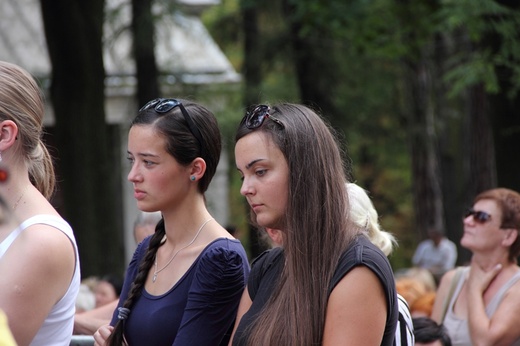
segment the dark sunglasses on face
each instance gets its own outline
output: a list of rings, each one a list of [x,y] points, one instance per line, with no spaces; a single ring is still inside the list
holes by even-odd
[[[146,103],[141,109],[140,107],[139,112],[154,108],[152,109],[159,114],[164,114],[169,112],[176,107],[179,107],[188,125],[189,130],[195,137],[199,143],[202,151],[204,147],[203,144],[202,136],[199,130],[195,124],[187,111],[181,102],[175,99],[158,98]]]
[[[467,218],[468,216],[472,216],[474,221],[480,224],[484,224],[485,223],[491,219],[491,215],[483,211],[477,211],[472,208],[470,208],[464,213],[464,218]]]
[[[285,128],[284,124],[278,119],[271,115],[270,114],[271,110],[269,106],[265,105],[257,105],[252,111],[248,111],[245,116],[245,126],[249,129],[255,129],[260,127],[264,122],[267,117],[279,125],[283,128]]]

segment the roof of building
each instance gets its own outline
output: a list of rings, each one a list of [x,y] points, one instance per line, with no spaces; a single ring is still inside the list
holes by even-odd
[[[166,77],[164,81],[169,84],[180,82],[191,84],[222,83],[232,83],[240,81],[240,76],[212,38],[199,17],[200,12],[208,6],[218,4],[220,0],[176,0],[176,6],[167,7],[158,3],[154,5],[153,12],[156,17],[156,57],[158,68]],[[39,0],[1,0],[0,5],[0,60],[16,63],[40,78],[50,77],[51,68],[44,33]],[[132,39],[130,30],[131,16],[131,5],[129,0],[107,0],[107,19],[104,29],[104,60],[108,86],[120,85],[124,86],[135,85],[135,65],[131,52]]]

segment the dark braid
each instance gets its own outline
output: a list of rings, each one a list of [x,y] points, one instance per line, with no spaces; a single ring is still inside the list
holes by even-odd
[[[157,225],[156,230],[150,241],[149,246],[145,255],[139,266],[138,272],[132,284],[126,299],[122,306],[124,308],[131,309],[134,303],[138,298],[141,295],[142,289],[145,283],[150,269],[153,265],[158,248],[163,244],[161,242],[165,234],[164,219],[161,219]],[[113,346],[127,345],[124,339],[124,319],[118,319],[116,324],[112,333],[106,342],[106,345]]]

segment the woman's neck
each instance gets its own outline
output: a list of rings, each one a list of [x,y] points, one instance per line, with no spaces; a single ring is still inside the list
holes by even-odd
[[[192,239],[198,231],[202,224],[212,217],[204,205],[200,205],[187,206],[175,210],[163,212],[164,223],[166,238],[174,244],[182,244]]]
[[[8,181],[1,185],[0,191],[0,195],[4,200],[10,212],[14,212],[20,205],[27,196],[30,188],[31,184],[28,177],[20,176],[13,172],[9,172],[9,176]]]
[[[474,262],[481,268],[486,272],[494,268],[497,265],[501,263],[503,270],[508,267],[516,265],[517,264],[508,260],[508,254],[503,252],[499,253],[498,252],[490,255],[482,256],[484,255],[474,254],[472,258],[472,262]]]

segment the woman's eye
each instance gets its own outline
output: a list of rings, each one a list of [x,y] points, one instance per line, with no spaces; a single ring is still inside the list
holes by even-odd
[[[146,166],[148,167],[153,165],[156,163],[149,161],[145,160],[143,161],[145,165]]]
[[[261,176],[265,175],[265,174],[267,170],[263,169],[260,169],[255,172],[257,174],[255,175]]]
[[[127,157],[127,159],[132,165],[134,163],[135,159],[132,157]]]

